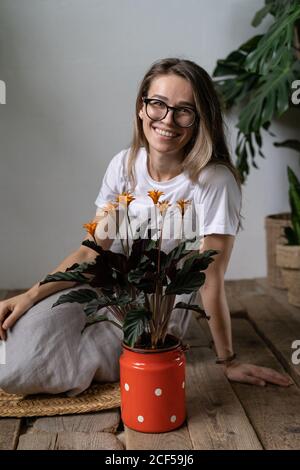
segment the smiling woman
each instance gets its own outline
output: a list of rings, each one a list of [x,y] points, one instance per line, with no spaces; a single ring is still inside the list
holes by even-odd
[[[200,250],[216,250],[220,253],[206,271],[206,283],[199,289],[203,305],[210,318],[209,323],[214,342],[218,362],[229,379],[263,386],[268,382],[284,386],[290,385],[289,379],[273,370],[249,364],[244,364],[235,359],[231,334],[231,321],[224,288],[224,277],[240,225],[241,193],[238,175],[231,161],[224,135],[222,117],[219,102],[212,82],[205,70],[192,61],[168,57],[153,64],[142,81],[137,97],[133,139],[130,148],[122,150],[112,159],[102,180],[100,190],[95,202],[97,207],[94,223],[102,223],[102,216],[108,204],[114,204],[120,195],[134,193],[129,206],[137,214],[154,202],[147,195],[148,191],[164,196],[164,208],[182,201],[192,207],[201,205],[204,209],[204,219],[198,235],[204,237]],[[0,366],[0,388],[11,393],[67,392],[75,395],[87,388],[93,380],[102,381],[115,381],[119,379],[119,359],[121,348],[122,334],[109,323],[94,324],[82,332],[86,322],[84,307],[80,304],[57,304],[58,292],[64,289],[66,294],[75,286],[74,281],[44,283],[38,283],[22,295],[0,302],[0,336],[6,343],[7,363]],[[66,271],[68,268],[95,261],[95,253],[85,243],[63,261],[54,271]],[[173,311],[168,332],[183,338],[191,315],[184,309],[178,308]],[[103,249],[108,249],[115,240],[104,238],[97,241]],[[93,237],[89,234],[85,239],[93,242]],[[171,244],[174,240],[170,237],[167,242]]]

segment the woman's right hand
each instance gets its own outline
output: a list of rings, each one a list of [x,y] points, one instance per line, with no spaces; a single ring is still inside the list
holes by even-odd
[[[21,316],[35,304],[29,293],[26,292],[21,294],[5,300],[0,301],[0,337],[2,340],[6,340],[6,330],[12,327]]]

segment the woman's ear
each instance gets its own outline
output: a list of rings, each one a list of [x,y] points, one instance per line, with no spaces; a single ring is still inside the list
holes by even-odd
[[[138,114],[139,114],[140,119],[143,119],[143,108],[141,108]]]

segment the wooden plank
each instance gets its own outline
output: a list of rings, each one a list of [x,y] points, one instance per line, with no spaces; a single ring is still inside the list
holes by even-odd
[[[246,313],[245,308],[240,299],[241,296],[246,295],[251,296],[260,295],[264,293],[264,287],[258,284],[256,279],[245,279],[242,280],[225,281],[225,288],[227,300],[230,312],[232,316],[241,318],[246,317]]]
[[[252,279],[232,280],[226,280],[225,285],[226,293],[231,296],[234,296],[238,298],[243,295],[252,295],[250,296],[257,295],[265,293],[263,287],[258,284],[256,278]]]
[[[125,428],[125,432],[126,450],[189,450],[193,449],[188,430],[186,426],[183,426],[179,429],[171,432],[154,434],[150,433],[143,433],[129,429],[126,425]]]
[[[235,383],[231,382],[232,386],[239,399],[243,406],[265,449],[300,449],[300,390],[294,385],[288,388],[279,387],[274,385],[268,385],[265,387],[261,387]],[[246,320],[241,320],[237,319],[233,321],[233,332],[240,360],[276,369],[280,372],[283,372],[283,368]]]
[[[124,450],[123,446],[120,440],[113,434],[104,432],[90,433],[75,432],[71,433],[63,432],[65,433],[58,433],[58,438],[57,443],[59,451],[60,450]]]
[[[7,290],[0,289],[0,301],[5,299],[6,297],[7,299]]]
[[[189,358],[187,368],[187,403],[188,417],[187,424],[190,436],[194,449],[210,450],[214,449],[235,450],[247,450],[251,449],[261,450],[262,447],[253,428],[238,399],[232,389],[221,368],[215,364],[215,356],[213,352],[206,348],[192,348],[188,353]]]
[[[120,440],[118,440],[114,434],[98,432],[94,433],[74,432],[50,433],[39,431],[32,431],[21,436],[19,440],[18,450],[123,450],[124,448]]]
[[[208,339],[201,328],[199,324],[208,322],[204,319],[200,319],[198,313],[193,313],[185,335],[183,340],[184,344],[188,344],[191,347],[211,347],[211,338]]]
[[[13,290],[1,290],[0,293],[0,300],[1,300],[13,297],[22,293],[26,291],[23,289],[15,289]],[[1,296],[2,294],[2,298]]]
[[[254,296],[245,296],[241,297],[241,301],[246,309],[250,320],[256,330],[279,360],[283,364],[285,368],[291,375],[299,387],[300,385],[300,365],[296,365],[292,363],[291,358],[293,351],[291,347],[294,340],[300,340],[300,315],[296,316],[288,309],[271,297],[267,295],[258,295]]]
[[[21,426],[21,419],[9,418],[0,418],[0,450],[12,450],[16,449],[17,444]]]
[[[66,432],[83,432],[87,433],[104,432],[116,432],[120,422],[120,413],[118,409],[115,410],[103,411],[96,413],[92,413],[88,414],[63,416],[39,418],[32,423],[32,429],[37,430],[46,431],[51,433]]]
[[[280,289],[273,287],[269,285],[266,278],[260,278],[256,279],[256,281],[259,286],[264,289],[264,293],[267,295],[271,296],[273,298],[278,302],[284,306],[285,310],[288,310],[291,314],[297,318],[299,318],[300,312],[300,308],[292,305],[288,302],[287,291],[286,289]]]

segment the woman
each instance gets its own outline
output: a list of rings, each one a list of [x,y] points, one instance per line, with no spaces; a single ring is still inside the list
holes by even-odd
[[[165,198],[171,203],[181,198],[204,206],[204,217],[202,250],[215,249],[221,251],[206,271],[206,281],[200,292],[205,310],[211,317],[210,326],[219,363],[230,380],[259,385],[264,385],[268,382],[284,386],[290,385],[290,379],[273,370],[239,362],[235,357],[232,344],[230,315],[227,304],[224,287],[224,275],[227,268],[240,221],[241,192],[237,174],[231,162],[224,136],[220,106],[210,78],[203,69],[191,61],[176,59],[165,59],[154,64],[146,74],[141,84],[137,99],[134,135],[130,149],[121,152],[113,158],[105,174],[96,203],[98,207],[95,220],[101,223],[102,207],[125,190],[134,190],[136,199],[131,206],[137,212],[148,204],[143,198],[151,186],[163,192]],[[121,334],[110,324],[93,326],[81,332],[85,323],[85,316],[79,304],[63,304],[51,310],[60,290],[73,287],[74,283],[61,282],[42,285],[37,284],[25,293],[4,301],[0,302],[0,337],[6,341],[7,365],[0,365],[0,388],[12,393],[66,392],[76,394],[87,388],[93,379],[101,381],[113,381],[118,379],[118,362]],[[81,245],[77,250],[65,259],[54,271],[62,271],[75,263],[89,262],[93,260],[93,251]],[[106,239],[100,241],[104,248],[110,247],[112,240]],[[180,325],[182,335],[186,329],[187,320]],[[172,325],[176,327],[176,316]]]

